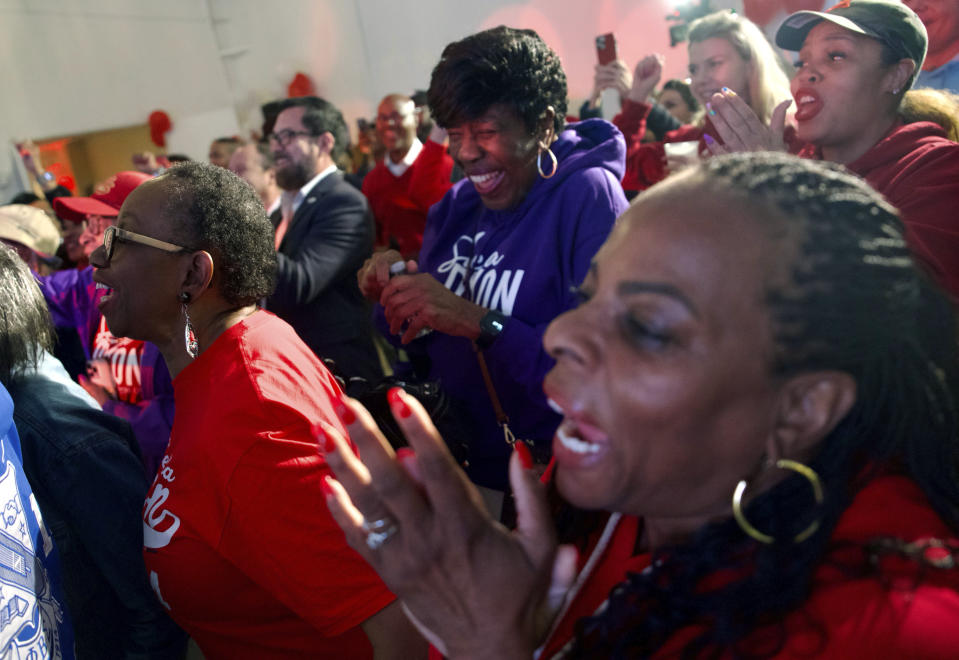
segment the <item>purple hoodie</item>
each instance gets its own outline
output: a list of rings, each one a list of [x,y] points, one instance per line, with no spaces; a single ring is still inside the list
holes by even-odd
[[[541,345],[548,322],[577,303],[574,289],[586,276],[591,260],[628,204],[620,183],[625,167],[625,142],[619,131],[609,122],[593,119],[568,125],[551,147],[559,162],[555,177],[537,180],[519,207],[504,211],[487,210],[469,179],[460,180],[429,213],[419,260],[419,271],[430,273],[455,293],[511,317],[500,336],[484,353],[495,388],[516,437],[534,440],[539,450],[548,451],[560,417],[548,407],[542,388],[543,377],[554,364]],[[500,431],[470,340],[434,332],[413,343],[421,345],[432,359],[430,379],[439,379],[447,392],[461,404],[466,428],[475,428],[468,470],[475,483],[502,490],[506,487],[509,450]],[[383,328],[381,306],[377,306],[378,321]]]
[[[140,447],[145,468],[149,481],[154,476],[167,447],[174,417],[173,388],[165,362],[156,346],[148,342],[144,346],[140,362],[141,400],[137,405],[116,401],[109,401],[103,405],[103,410],[126,420],[131,424]],[[101,296],[92,278],[93,266],[80,270],[63,270],[38,279],[52,316],[54,326],[77,328],[87,359],[91,357],[94,338],[102,316],[96,304]]]

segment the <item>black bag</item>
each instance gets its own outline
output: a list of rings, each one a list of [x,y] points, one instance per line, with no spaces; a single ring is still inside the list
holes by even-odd
[[[345,385],[344,389],[347,395],[361,402],[371,415],[386,439],[394,449],[409,446],[392,414],[387,397],[388,391],[394,387],[400,387],[408,394],[416,398],[426,410],[454,458],[462,466],[466,467],[470,440],[464,415],[456,406],[437,381],[424,381],[416,382],[393,376],[385,378],[373,384],[362,378],[352,377]]]

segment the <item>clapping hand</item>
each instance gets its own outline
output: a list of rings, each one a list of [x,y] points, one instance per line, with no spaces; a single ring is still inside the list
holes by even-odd
[[[732,90],[724,88],[722,92],[714,94],[707,106],[710,121],[723,144],[710,137],[705,142],[713,155],[751,151],[787,151],[783,138],[786,115],[792,100],[783,101],[774,109],[768,128],[748,104]]]
[[[416,400],[396,388],[389,393],[391,410],[413,451],[403,450],[399,458],[383,438],[367,411],[351,399],[339,402],[336,409],[363,459],[357,458],[345,438],[329,425],[317,430],[320,445],[337,479],[325,481],[328,506],[351,546],[367,560],[399,598],[426,636],[449,657],[528,659],[545,634],[562,598],[550,598],[550,594],[564,594],[574,580],[576,550],[565,546],[558,548],[544,493],[525,446],[514,451],[509,468],[518,516],[518,529],[512,532],[490,518],[479,494],[453,460],[425,411]]]

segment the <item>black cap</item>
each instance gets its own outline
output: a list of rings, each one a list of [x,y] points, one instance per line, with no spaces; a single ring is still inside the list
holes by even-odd
[[[787,50],[796,51],[800,50],[810,30],[825,19],[850,31],[879,40],[903,59],[911,59],[916,62],[916,72],[922,67],[927,48],[927,32],[917,14],[898,0],[845,0],[825,12],[800,11],[790,15],[778,29],[775,39],[777,45]]]

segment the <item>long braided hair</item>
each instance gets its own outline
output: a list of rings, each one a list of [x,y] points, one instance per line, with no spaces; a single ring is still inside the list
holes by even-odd
[[[794,258],[788,284],[769,285],[766,296],[774,328],[773,376],[788,376],[813,369],[843,370],[856,380],[858,401],[821,444],[811,466],[820,475],[825,491],[825,503],[815,508],[806,479],[793,475],[751,501],[745,511],[752,524],[777,539],[770,545],[760,544],[746,536],[733,520],[708,524],[685,544],[656,551],[650,570],[632,575],[611,592],[606,610],[579,623],[573,657],[633,658],[651,655],[678,629],[692,625],[704,630],[683,649],[686,657],[743,656],[737,645],[749,638],[750,657],[775,655],[786,641],[782,618],[806,600],[815,568],[828,558],[829,540],[839,518],[863,484],[878,470],[896,470],[914,479],[949,526],[959,529],[959,482],[957,467],[959,358],[954,307],[911,258],[896,211],[863,182],[839,166],[775,154],[739,154],[711,159],[654,191],[664,195],[704,195],[742,205],[778,240],[792,241]],[[737,577],[720,588],[704,591],[702,580],[719,572]],[[802,543],[793,543],[794,536],[818,518],[819,529]]]

